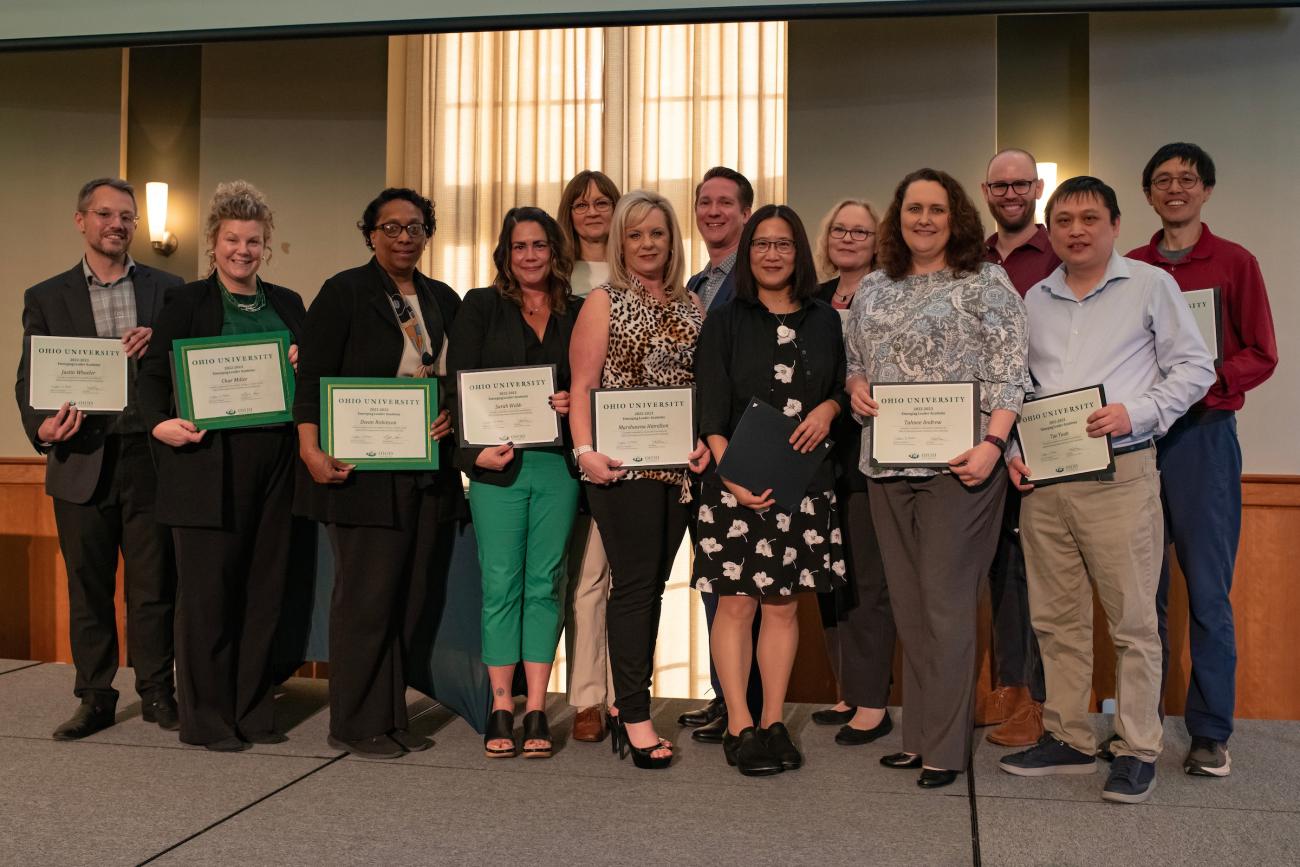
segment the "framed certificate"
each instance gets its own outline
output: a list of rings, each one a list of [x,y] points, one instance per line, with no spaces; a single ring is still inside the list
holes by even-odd
[[[238,428],[290,422],[294,383],[293,371],[287,355],[292,336],[286,331],[173,340],[172,356],[175,369],[175,386],[178,415],[192,422],[200,429]]]
[[[516,448],[534,446],[554,446],[562,444],[559,417],[548,401],[556,391],[556,365],[535,366],[463,370],[458,373],[459,444],[468,447],[495,447],[511,441]]]
[[[1028,479],[1036,487],[1114,471],[1114,458],[1110,434],[1103,437],[1089,437],[1086,430],[1088,417],[1107,404],[1103,386],[1095,385],[1024,402],[1014,431],[1022,449],[1022,458],[1032,474]]]
[[[355,465],[357,470],[435,470],[439,468],[437,444],[429,434],[438,411],[437,382],[435,378],[403,378],[385,379],[357,378],[322,378],[320,382],[321,417],[320,432],[322,450],[340,461]]]
[[[924,467],[947,468],[949,460],[973,447],[978,440],[980,407],[978,382],[899,382],[870,384],[871,397],[880,404],[878,414],[872,421],[871,450],[870,461],[872,466],[890,468]]]
[[[591,411],[594,449],[608,457],[621,460],[625,469],[685,468],[696,443],[694,385],[658,388],[600,388],[591,390]]]
[[[32,409],[58,411],[66,402],[87,413],[120,413],[128,404],[128,358],[119,339],[64,337],[32,335],[30,339],[28,381],[29,388],[28,401]]]
[[[1183,297],[1187,302],[1207,347],[1214,357],[1216,364],[1223,360],[1223,337],[1221,323],[1220,290],[1218,286],[1204,289],[1183,292]]]

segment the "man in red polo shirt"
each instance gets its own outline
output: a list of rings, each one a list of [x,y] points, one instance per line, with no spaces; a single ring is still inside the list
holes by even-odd
[[[998,677],[994,693],[977,720],[977,724],[999,724],[987,734],[989,742],[1005,746],[1033,746],[1043,734],[1042,705],[1045,695],[1041,660],[1030,620],[1024,559],[1019,537],[1020,492],[1009,486],[998,548],[990,572],[993,618],[993,650]],[[987,241],[987,260],[1003,266],[1021,297],[1055,270],[1060,262],[1050,243],[1047,228],[1034,222],[1035,204],[1044,192],[1033,155],[1023,149],[1009,148],[998,152],[989,162],[981,191],[998,229]]]
[[[1172,542],[1187,585],[1190,612],[1189,632],[1192,667],[1184,719],[1192,744],[1183,766],[1187,774],[1223,777],[1231,771],[1226,744],[1233,730],[1236,652],[1230,592],[1241,524],[1241,457],[1234,413],[1244,405],[1245,393],[1270,378],[1279,358],[1266,288],[1256,258],[1242,246],[1214,235],[1200,216],[1215,187],[1215,166],[1209,154],[1193,143],[1171,143],[1160,148],[1147,163],[1142,174],[1142,189],[1163,225],[1148,243],[1127,255],[1167,270],[1184,293],[1217,288],[1219,336],[1210,335],[1208,349],[1216,358],[1217,380],[1208,393],[1157,442],[1167,542]],[[1167,608],[1170,562],[1166,551],[1157,604],[1166,675],[1168,671]],[[1193,302],[1213,301],[1214,293],[1184,296]]]

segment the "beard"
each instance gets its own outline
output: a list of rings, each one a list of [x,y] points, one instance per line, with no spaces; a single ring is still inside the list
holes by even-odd
[[[1007,218],[999,207],[990,208],[991,215],[1000,230],[1011,233],[1019,231],[1033,223],[1035,216],[1035,210],[1033,201],[1026,201],[1020,216],[1013,218]]]

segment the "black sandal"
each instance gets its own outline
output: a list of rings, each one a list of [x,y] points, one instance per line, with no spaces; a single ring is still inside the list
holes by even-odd
[[[490,714],[484,737],[485,753],[486,758],[509,758],[517,755],[517,747],[514,741],[513,725],[514,721],[512,710],[495,710]],[[494,748],[490,746],[491,742],[497,740],[510,740],[512,745],[508,748]]]
[[[553,746],[547,718],[545,712],[541,710],[527,712],[523,721],[523,732],[522,737],[524,758],[550,758],[553,753]],[[527,747],[528,742],[533,740],[541,740],[546,742],[547,746],[543,747]]]

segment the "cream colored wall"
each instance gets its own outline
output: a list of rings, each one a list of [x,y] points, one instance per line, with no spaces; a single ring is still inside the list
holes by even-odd
[[[299,291],[308,305],[327,276],[362,263],[370,256],[355,225],[366,203],[383,188],[385,179],[387,90],[387,40],[381,36],[342,39],[220,44],[204,46],[200,146],[200,213],[204,213],[216,183],[243,178],[262,189],[275,213],[272,261],[261,270],[263,278]]]
[[[121,50],[105,49],[27,54],[0,54],[0,205],[0,377],[5,394],[0,400],[0,456],[31,456],[35,454],[23,432],[10,386],[20,357],[22,304],[24,289],[73,266],[81,255],[81,237],[73,223],[77,191],[87,179],[119,173],[120,137]]]
[[[997,133],[996,16],[884,20],[796,21],[789,26],[788,119],[788,198],[813,235],[825,211],[840,197],[864,194],[883,211],[899,180],[911,170],[927,166],[951,172],[973,197],[977,197],[988,157],[995,151]]]
[[[1260,10],[1247,12],[1217,12],[1093,15],[1091,31],[1091,171],[1116,187],[1123,215],[1121,245],[1125,251],[1147,241],[1159,224],[1140,190],[1141,169],[1154,150],[1168,141],[1192,141],[1206,148],[1215,159],[1219,183],[1203,214],[1215,232],[1246,245],[1258,258],[1269,288],[1281,360],[1272,379],[1250,393],[1238,421],[1246,473],[1300,474],[1297,432],[1300,428],[1300,343],[1295,336],[1300,322],[1300,294],[1294,289],[1297,231],[1295,216],[1300,187],[1300,11]]]

